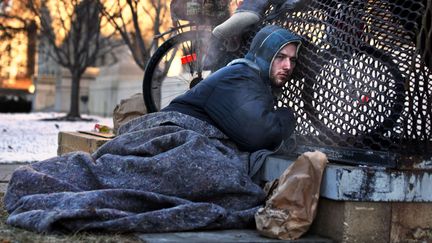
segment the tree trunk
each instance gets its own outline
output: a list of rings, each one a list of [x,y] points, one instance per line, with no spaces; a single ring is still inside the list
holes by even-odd
[[[28,24],[27,29],[28,44],[27,55],[27,76],[30,77],[34,74],[35,65],[36,51],[37,28],[36,22],[32,21]]]
[[[83,74],[79,72],[74,70],[70,70],[72,75],[71,93],[70,102],[70,107],[69,112],[67,115],[67,119],[73,120],[80,119],[79,102],[80,84],[80,80],[82,75]]]

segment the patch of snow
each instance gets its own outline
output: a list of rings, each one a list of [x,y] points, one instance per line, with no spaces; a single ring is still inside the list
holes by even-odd
[[[0,113],[0,163],[29,162],[39,161],[57,156],[58,136],[59,131],[76,131],[80,130],[87,131],[91,131],[96,123],[107,125],[111,127],[113,123],[112,118],[108,117],[88,116],[82,115],[83,118],[92,118],[98,120],[89,122],[81,121],[77,122],[59,121],[41,121],[41,119],[58,117],[66,115],[63,113],[45,113],[38,112],[34,113]]]

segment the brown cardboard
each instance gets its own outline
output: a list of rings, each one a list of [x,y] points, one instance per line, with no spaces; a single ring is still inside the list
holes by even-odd
[[[60,155],[71,152],[77,151],[81,151],[91,153],[95,151],[106,142],[110,140],[110,138],[106,138],[78,132],[59,132],[58,139],[58,148],[57,152],[59,156]]]

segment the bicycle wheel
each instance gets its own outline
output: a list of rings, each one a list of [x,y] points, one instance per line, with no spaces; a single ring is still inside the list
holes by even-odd
[[[302,98],[304,102],[304,109],[308,118],[316,129],[321,133],[335,137],[341,137],[347,135],[357,136],[361,135],[368,136],[382,136],[388,132],[392,134],[403,111],[405,96],[405,80],[396,64],[390,55],[372,46],[361,46],[357,52],[347,59],[341,58],[334,58],[326,53],[322,53],[322,58],[316,59],[321,61],[313,65],[313,74],[306,75],[304,89],[302,93]]]
[[[208,31],[200,31],[194,30],[181,33],[169,39],[158,48],[147,64],[143,81],[143,94],[146,107],[149,113],[158,111],[168,105],[172,99],[188,90],[211,73],[209,70],[204,70],[203,63],[206,56],[207,46],[212,33]]]

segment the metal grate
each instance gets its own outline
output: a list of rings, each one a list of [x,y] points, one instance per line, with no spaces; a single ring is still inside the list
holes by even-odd
[[[297,130],[298,153],[315,148],[325,150],[331,159],[345,162],[392,167],[409,167],[432,157],[432,93],[431,16],[432,8],[430,0],[416,1],[404,1],[398,0],[378,1],[364,0],[344,1],[332,0],[328,1],[312,0],[304,7],[294,12],[288,11],[271,23],[286,27],[304,38],[304,43],[294,77],[287,85],[283,96],[278,105],[293,107],[297,115]]]

